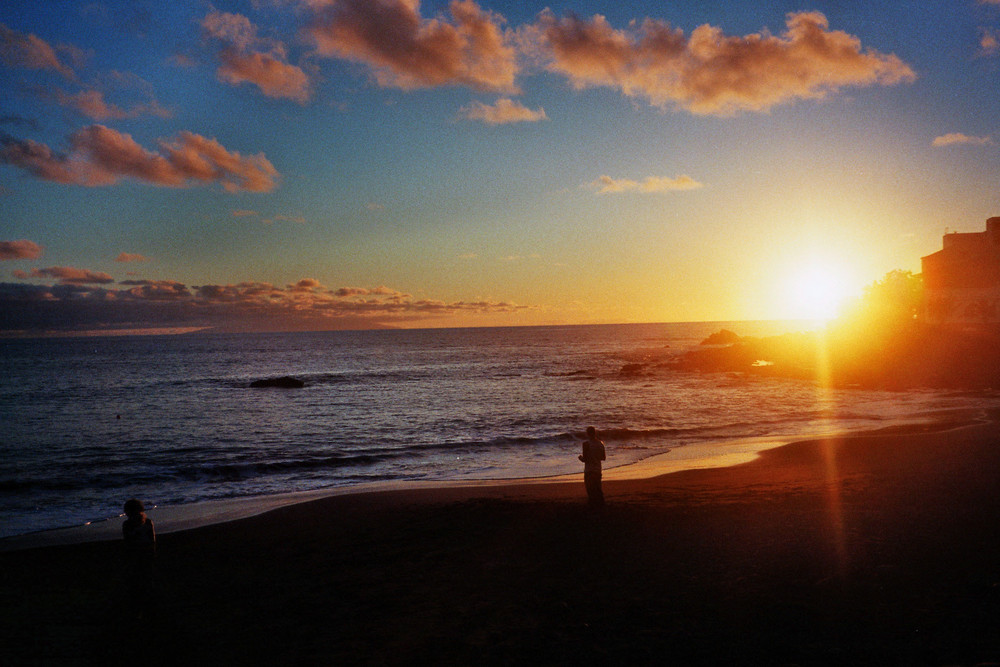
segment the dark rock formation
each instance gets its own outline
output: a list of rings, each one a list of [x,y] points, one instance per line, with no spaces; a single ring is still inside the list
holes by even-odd
[[[280,388],[301,388],[305,386],[305,383],[299,379],[287,376],[275,378],[267,378],[253,381],[250,385],[251,388],[269,388],[273,387]]]
[[[707,338],[701,341],[700,345],[732,345],[739,342],[741,339],[739,335],[729,330],[721,329],[721,330],[712,334]]]
[[[973,390],[1000,389],[1000,331],[961,331],[924,326],[911,320],[904,325],[861,328],[832,326],[820,331],[793,333],[760,338],[742,337],[729,345],[707,344],[687,351],[666,363],[669,369],[678,371],[725,372],[814,380],[832,386],[901,390],[916,387],[948,388]],[[706,340],[723,341],[721,331]]]

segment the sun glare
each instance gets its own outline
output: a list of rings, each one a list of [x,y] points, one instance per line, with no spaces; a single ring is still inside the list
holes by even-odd
[[[846,270],[827,263],[812,263],[793,272],[788,279],[787,296],[789,309],[802,319],[827,320],[836,317],[845,301],[852,293],[853,289]]]

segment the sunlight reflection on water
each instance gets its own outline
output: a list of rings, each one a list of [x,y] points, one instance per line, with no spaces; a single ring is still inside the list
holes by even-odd
[[[382,480],[504,478],[578,473],[577,446],[585,426],[592,424],[607,432],[609,465],[616,466],[708,443],[883,427],[901,420],[930,419],[944,410],[995,405],[995,397],[932,391],[886,392],[837,389],[821,392],[810,382],[719,374],[678,373],[666,370],[661,363],[723,327],[751,336],[782,332],[785,325],[770,323],[702,323],[535,328],[312,333],[3,341],[0,407],[6,419],[0,450],[0,532],[10,534],[118,515],[122,499],[135,495],[159,505],[354,485]],[[249,390],[250,380],[284,375],[299,377],[307,384],[300,390]]]

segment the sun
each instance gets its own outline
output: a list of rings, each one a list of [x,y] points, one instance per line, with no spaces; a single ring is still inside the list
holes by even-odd
[[[846,300],[854,294],[854,285],[849,272],[846,268],[827,261],[812,261],[792,270],[786,279],[786,300],[787,310],[795,315],[795,319],[828,320],[835,318]]]

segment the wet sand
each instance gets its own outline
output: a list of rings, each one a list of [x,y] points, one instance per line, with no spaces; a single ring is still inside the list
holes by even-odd
[[[587,510],[582,482],[455,486],[345,495],[282,507],[256,517],[160,535],[155,607],[140,620],[128,608],[118,542],[98,542],[0,553],[0,652],[6,664],[456,664],[768,664],[970,665],[1000,661],[1000,431],[995,423],[974,426],[799,442],[764,452],[750,463],[636,479],[606,479],[607,508],[597,512]]]

